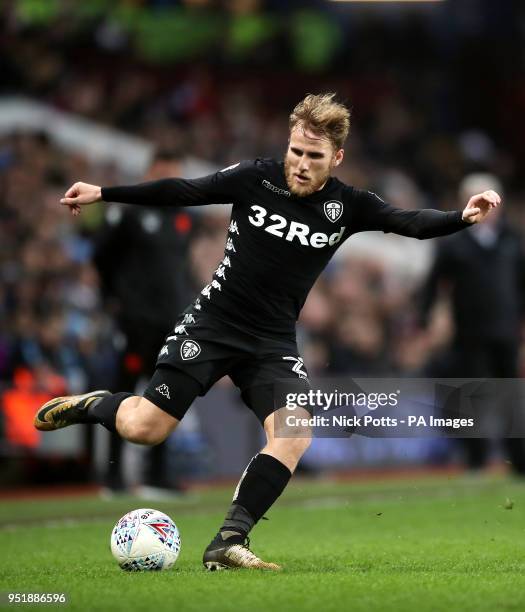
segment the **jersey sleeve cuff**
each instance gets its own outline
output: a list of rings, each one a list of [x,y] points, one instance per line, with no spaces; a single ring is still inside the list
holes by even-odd
[[[455,211],[450,214],[455,215],[455,219],[460,227],[463,228],[467,228],[473,225],[467,221],[462,220],[463,211]]]
[[[115,201],[111,194],[112,194],[112,188],[110,187],[101,187],[101,199],[105,202],[110,202]]]

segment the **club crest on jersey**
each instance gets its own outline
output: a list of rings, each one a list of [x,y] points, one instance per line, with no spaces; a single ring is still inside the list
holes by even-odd
[[[342,215],[343,211],[343,206],[340,201],[332,200],[333,201],[328,201],[324,203],[324,210],[325,214],[329,221],[333,223],[339,220]]]
[[[191,340],[185,340],[181,345],[180,350],[180,354],[182,359],[186,361],[186,360],[190,360],[196,358],[201,352],[201,348],[199,344],[195,341]]]

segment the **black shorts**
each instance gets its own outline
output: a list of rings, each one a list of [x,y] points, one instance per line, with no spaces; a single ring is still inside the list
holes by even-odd
[[[295,335],[264,337],[250,330],[238,327],[215,317],[190,310],[181,315],[181,322],[166,338],[157,360],[157,369],[144,394],[146,398],[178,419],[182,418],[194,399],[183,393],[179,394],[175,389],[181,389],[185,380],[195,381],[198,385],[187,385],[199,390],[195,395],[205,395],[212,385],[227,374],[241,391],[242,399],[263,424],[266,417],[280,407],[274,400],[274,385],[277,380],[289,379],[295,388],[303,389],[308,386],[307,374],[303,360],[298,353]]]

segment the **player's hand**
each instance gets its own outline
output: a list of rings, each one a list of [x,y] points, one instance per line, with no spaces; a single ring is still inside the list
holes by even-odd
[[[489,190],[471,197],[463,212],[462,216],[462,220],[472,224],[482,222],[492,208],[496,208],[501,202],[500,196],[493,190]]]
[[[81,206],[91,204],[102,200],[101,193],[101,187],[81,182],[77,182],[70,187],[66,192],[64,197],[59,201],[63,205],[68,206],[72,214],[75,216],[79,215],[81,211]]]

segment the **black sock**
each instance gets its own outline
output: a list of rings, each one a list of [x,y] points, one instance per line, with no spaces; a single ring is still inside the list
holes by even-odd
[[[245,471],[237,487],[234,498],[220,531],[223,539],[238,538],[239,536],[243,539],[274,503],[281,494],[290,480],[292,473],[285,465],[275,458],[267,454],[259,453],[251,461]]]
[[[98,423],[102,425],[110,431],[116,432],[116,416],[118,408],[123,400],[134,395],[132,393],[124,392],[120,392],[105,397],[91,404],[87,411],[86,418],[86,422],[93,423]]]
[[[148,486],[168,489],[171,488],[168,480],[167,457],[167,444],[163,443],[148,448],[146,460],[146,464],[144,476],[144,485]]]

